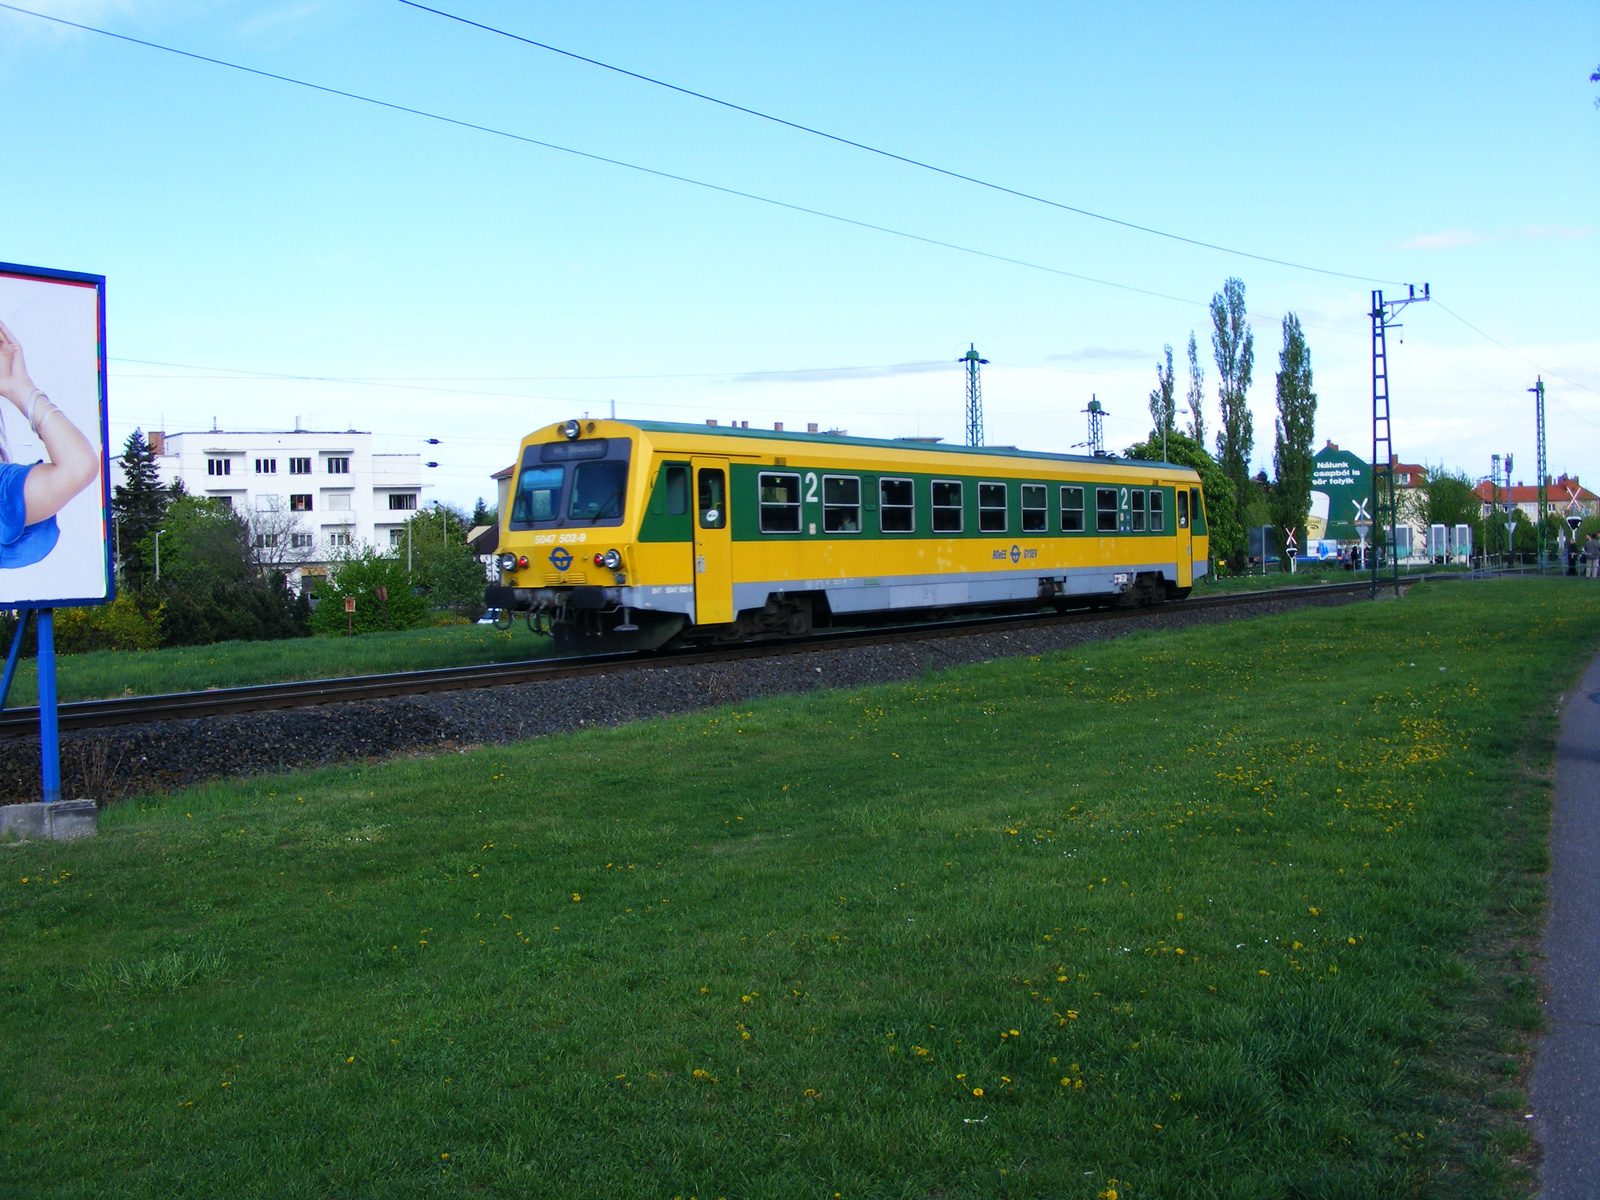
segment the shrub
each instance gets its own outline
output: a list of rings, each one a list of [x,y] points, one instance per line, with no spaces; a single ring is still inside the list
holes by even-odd
[[[357,633],[420,627],[428,623],[428,607],[412,590],[404,562],[397,556],[381,553],[370,547],[364,547],[332,565],[328,579],[316,583],[318,601],[311,618],[311,631],[320,636],[344,636],[351,627]],[[349,617],[344,610],[346,598],[355,598],[355,613]],[[378,600],[377,589],[381,586],[387,589],[387,603]]]

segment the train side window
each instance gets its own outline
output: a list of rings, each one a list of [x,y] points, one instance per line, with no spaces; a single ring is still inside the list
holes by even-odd
[[[1021,488],[1021,519],[1023,532],[1045,532],[1048,528],[1047,510],[1048,506],[1047,489],[1044,485],[1024,484]]]
[[[1149,530],[1155,533],[1164,532],[1164,499],[1163,492],[1158,489],[1152,489],[1149,493],[1148,509],[1149,521]]]
[[[1084,530],[1084,488],[1076,486],[1063,486],[1060,491],[1061,505],[1061,526],[1063,532],[1079,532]]]
[[[958,481],[946,481],[934,480],[931,485],[932,507],[932,529],[937,532],[961,532],[963,528],[963,510],[962,483]]]
[[[1097,532],[1117,532],[1118,518],[1117,488],[1096,488]]]
[[[1190,488],[1190,497],[1191,522],[1197,523],[1204,520],[1204,513],[1202,503],[1202,493],[1200,488]]]
[[[1177,528],[1183,529],[1189,527],[1189,496],[1186,489],[1178,489],[1176,493]]]
[[[759,477],[759,528],[762,533],[799,533],[801,526],[801,513],[800,502],[801,480],[799,474],[761,473]]]
[[[701,468],[698,473],[698,504],[700,527],[710,529],[722,529],[727,524],[725,475],[721,468]]]
[[[1131,532],[1144,532],[1146,525],[1146,512],[1145,508],[1146,494],[1143,489],[1136,489],[1131,491]]]
[[[914,485],[911,479],[881,478],[879,482],[880,508],[880,530],[885,533],[914,532]]]
[[[664,468],[666,475],[664,485],[666,514],[677,516],[686,514],[689,509],[689,472],[686,466],[668,466]]]
[[[859,478],[852,476],[822,476],[824,529],[828,533],[857,533],[861,531],[861,491]]]
[[[980,532],[1007,532],[1007,485],[1000,483],[978,483]]]

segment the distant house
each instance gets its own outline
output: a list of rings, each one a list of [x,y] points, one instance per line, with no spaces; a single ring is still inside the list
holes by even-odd
[[[1586,516],[1600,515],[1600,497],[1580,485],[1578,476],[1564,474],[1548,481],[1547,488],[1548,513],[1563,517],[1570,513]],[[1487,479],[1474,489],[1483,505],[1482,512],[1486,518],[1508,503],[1520,510],[1533,522],[1538,518],[1538,487],[1519,482],[1509,487],[1497,487]]]

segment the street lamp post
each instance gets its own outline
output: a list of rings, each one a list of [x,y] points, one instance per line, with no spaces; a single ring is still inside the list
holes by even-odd
[[[159,540],[164,530],[156,530],[154,536],[154,577],[155,581],[159,582],[160,576],[160,565]]]

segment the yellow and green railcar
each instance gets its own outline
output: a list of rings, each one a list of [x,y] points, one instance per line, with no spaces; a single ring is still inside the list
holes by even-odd
[[[1181,599],[1207,570],[1208,548],[1199,476],[1189,468],[1156,462],[742,428],[575,419],[537,431],[523,440],[501,507],[499,583],[488,588],[487,604],[502,614],[547,623],[566,652],[653,648],[676,638],[728,641],[779,634],[804,635],[818,622],[857,621],[890,614]]]

